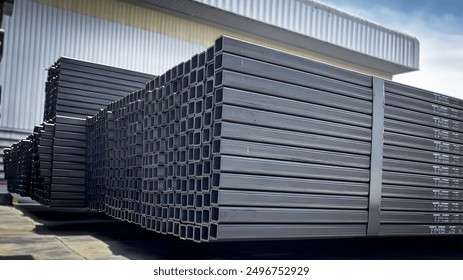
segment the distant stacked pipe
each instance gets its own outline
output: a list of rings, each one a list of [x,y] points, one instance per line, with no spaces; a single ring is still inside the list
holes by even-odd
[[[31,144],[30,139],[24,139],[13,144],[11,148],[4,150],[4,162],[6,167],[5,172],[5,177],[8,181],[8,191],[11,192],[17,193],[22,196],[29,196],[31,192],[31,183],[30,179],[32,162],[31,164],[31,158],[29,155],[29,151]]]
[[[86,118],[93,115],[109,103],[145,86],[146,82],[155,77],[151,75],[108,66],[62,57],[50,67],[46,84],[46,93],[44,113],[44,124],[36,127],[35,132],[31,135],[34,145],[28,152],[28,158],[32,158],[34,163],[30,163],[33,171],[29,174],[22,173],[19,169],[12,178],[20,177],[32,184],[31,197],[45,205],[53,207],[87,207],[86,178],[87,127]],[[21,191],[21,195],[30,195],[28,193]]]
[[[37,139],[33,143],[31,153],[33,160],[32,189],[31,198],[42,204],[49,206],[51,197],[50,188],[51,190],[52,174],[53,150],[53,145],[55,134],[55,124],[48,123],[44,123],[41,125],[35,127],[33,136]]]

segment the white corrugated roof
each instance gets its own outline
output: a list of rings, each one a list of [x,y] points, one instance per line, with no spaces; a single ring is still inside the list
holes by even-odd
[[[340,10],[317,1],[309,0],[138,0],[143,2],[227,27],[264,37],[297,47],[363,66],[377,69],[392,74],[396,74],[419,69],[419,41],[413,36],[394,30]]]

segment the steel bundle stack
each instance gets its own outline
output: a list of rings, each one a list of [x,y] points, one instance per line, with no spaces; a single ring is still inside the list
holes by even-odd
[[[143,186],[141,196],[141,225],[148,229],[194,241],[301,238],[327,236],[365,236],[368,216],[368,192],[371,140],[372,90],[371,77],[343,70],[222,36],[215,46],[166,72],[149,84],[145,95],[143,131]]]
[[[3,151],[3,158],[2,156],[4,167],[4,177],[6,181],[7,181],[9,185],[13,185],[16,179],[14,175],[12,159],[13,155],[12,147],[8,148],[5,148]]]
[[[86,178],[87,127],[86,118],[93,115],[109,103],[145,86],[146,82],[155,77],[147,74],[66,58],[61,58],[49,69],[46,87],[46,97],[44,115],[45,123],[37,127],[31,137],[34,144],[28,152],[27,158],[33,159],[29,164],[32,170],[29,174],[16,172],[14,176],[9,176],[11,181],[22,176],[33,185],[31,194],[32,198],[47,206],[58,207],[86,207]],[[21,162],[15,162],[11,165],[15,166]]]
[[[31,192],[31,183],[30,179],[32,162],[31,164],[31,158],[29,155],[29,150],[31,147],[31,141],[29,137],[13,144],[11,148],[4,150],[5,177],[8,181],[8,191],[11,192],[16,193],[22,196],[29,196]]]
[[[47,92],[45,106],[44,119],[56,124],[53,148],[52,179],[50,192],[51,200],[50,206],[57,206],[86,207],[86,200],[86,173],[94,171],[88,169],[86,156],[87,148],[87,116],[91,116],[110,103],[144,86],[147,81],[154,77],[151,75],[62,57],[50,68],[46,88]],[[97,185],[90,184],[89,189],[92,202],[94,192],[101,188],[101,174],[96,174]],[[101,195],[96,197],[97,202],[102,199]],[[92,204],[92,208],[97,206],[98,204]]]
[[[90,193],[87,195],[91,209],[102,211],[111,216],[123,220],[140,224],[140,202],[141,184],[142,130],[143,108],[142,91],[140,90],[110,104],[96,116],[89,118],[90,128],[89,126],[90,140],[95,140],[96,147],[90,147],[90,163],[88,176]],[[92,172],[91,165],[96,167]]]
[[[30,139],[5,150],[6,175],[13,189],[21,192],[26,186],[20,181],[27,159],[21,156],[21,145],[30,146],[29,153],[34,155],[32,162],[32,197],[49,206],[84,206],[139,225],[147,229],[197,242],[220,241],[392,235],[447,234],[463,233],[463,208],[461,147],[463,126],[459,120],[463,117],[463,101],[349,71],[227,37],[220,37],[213,46],[145,84],[147,78],[126,78],[121,70],[110,72],[109,68],[61,59],[49,72],[45,118],[51,121],[37,127]],[[132,86],[131,94],[122,97],[117,93],[123,83]],[[101,108],[97,114],[84,119],[96,107]]]
[[[31,198],[45,205],[49,205],[50,195],[49,197],[49,192],[51,185],[51,181],[52,173],[51,169],[52,165],[53,153],[52,149],[53,147],[55,124],[44,123],[43,124],[35,127],[33,135],[33,144],[31,150],[32,161],[33,165]]]
[[[381,229],[380,234],[387,235],[457,234],[463,233],[463,193],[461,189],[463,185],[463,148],[463,125],[461,121],[463,116],[463,101],[439,94],[390,82],[385,82],[385,102],[384,141],[383,178],[381,209]]]
[[[110,103],[144,87],[147,81],[153,79],[153,75],[97,64],[64,57],[62,57],[49,68],[46,86],[46,97],[44,115],[44,121],[52,120],[56,115],[85,119],[89,116],[93,116],[101,109]]]
[[[87,205],[91,210],[104,211],[105,200],[106,196],[106,186],[108,183],[110,178],[109,174],[110,170],[109,159],[115,152],[115,148],[114,113],[105,109],[101,109],[98,114],[87,119],[87,153],[86,157],[87,161]]]
[[[368,190],[371,144],[372,82],[370,77],[347,71],[291,55],[227,38],[221,38],[215,43],[214,74],[214,96],[212,157],[211,196],[211,219],[210,238],[214,240],[269,239],[302,238],[326,236],[365,236],[368,213]]]
[[[45,197],[49,198],[45,205],[53,207],[86,207],[85,197],[86,147],[86,119],[61,116],[56,116],[52,121],[55,127],[52,149],[52,156],[50,169],[51,173],[50,189],[45,188]]]

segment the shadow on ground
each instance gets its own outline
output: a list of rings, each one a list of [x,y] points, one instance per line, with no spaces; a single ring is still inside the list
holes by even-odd
[[[31,255],[15,255],[11,256],[0,256],[0,260],[34,260],[34,257]]]
[[[39,223],[34,230],[38,234],[52,234],[61,236],[90,235],[106,243],[114,254],[123,256],[130,259],[306,259],[310,260],[325,259],[446,259],[463,259],[463,238],[450,236],[383,238],[361,238],[345,239],[274,241],[250,242],[212,243],[199,244],[180,240],[176,238],[162,235],[140,228],[139,226],[115,220],[102,214],[90,212],[78,209],[51,209],[37,205],[18,205],[17,208],[27,216]]]

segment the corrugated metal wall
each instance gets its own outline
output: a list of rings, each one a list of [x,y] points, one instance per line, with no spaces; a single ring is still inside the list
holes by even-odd
[[[283,28],[356,51],[413,68],[419,69],[419,41],[415,38],[367,21],[337,10],[318,2],[306,0],[192,0],[197,2],[205,4],[243,16]]]
[[[29,130],[42,120],[46,73],[45,68],[50,66],[59,56],[67,56],[113,66],[155,74],[160,73],[186,59],[195,53],[204,50],[205,45],[197,44],[168,36],[73,12],[29,0],[15,0],[14,17],[6,17],[4,21],[5,37],[5,50],[3,59],[0,65],[0,83],[3,87],[3,91],[0,109],[0,130]],[[135,17],[138,15],[127,15],[127,17]]]

